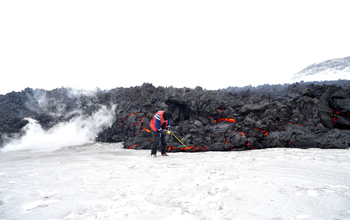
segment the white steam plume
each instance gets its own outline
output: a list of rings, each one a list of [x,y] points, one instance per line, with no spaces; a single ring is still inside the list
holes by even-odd
[[[46,132],[36,120],[29,118],[25,118],[29,123],[24,128],[25,135],[18,139],[11,140],[1,151],[5,152],[9,151],[26,150],[52,151],[64,147],[69,146],[80,145],[93,142],[98,132],[103,128],[111,126],[115,119],[115,114],[114,112],[116,107],[115,105],[110,109],[104,106],[102,106],[100,110],[88,117],[81,116],[73,118],[67,122],[63,122],[58,124],[47,131]]]

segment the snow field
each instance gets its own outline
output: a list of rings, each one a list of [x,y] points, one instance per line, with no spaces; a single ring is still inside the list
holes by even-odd
[[[236,152],[172,153],[168,157],[151,158],[148,151],[139,151],[123,149],[121,144],[105,144],[98,143],[66,148],[51,152],[20,151],[0,153],[0,219],[166,219],[170,220],[175,219],[203,220],[210,219],[267,219],[271,220],[292,219],[350,219],[350,150],[292,149],[271,149]]]

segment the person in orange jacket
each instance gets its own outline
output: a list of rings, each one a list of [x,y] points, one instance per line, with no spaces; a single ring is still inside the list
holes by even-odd
[[[164,130],[170,130],[170,121],[172,117],[172,113],[168,111],[159,111],[154,114],[150,124],[151,130],[153,137],[153,144],[151,148],[151,155],[152,157],[156,157],[158,145],[161,143],[161,155],[164,156],[168,156],[166,152],[166,148],[167,144],[165,136],[166,138],[167,131]]]

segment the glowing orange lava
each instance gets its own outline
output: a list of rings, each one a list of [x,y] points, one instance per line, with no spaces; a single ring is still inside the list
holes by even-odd
[[[256,130],[257,130],[261,132],[265,133],[264,136],[264,137],[268,136],[268,131],[257,128],[253,129]]]
[[[194,146],[184,147],[179,148],[174,146],[170,146],[168,147],[168,151],[172,150],[187,151],[197,152],[208,151],[208,147],[206,146],[207,147],[196,146],[192,145]]]
[[[129,147],[129,149],[132,149],[137,146],[137,144],[133,144],[135,145]]]
[[[234,118],[219,118],[218,120],[214,120],[216,123],[225,122],[235,123],[236,122]]]
[[[143,124],[141,129],[150,133],[152,131],[150,129],[146,129],[144,124]]]
[[[215,122],[217,123],[224,122],[228,122],[235,123],[236,122],[234,118],[220,118],[217,120],[214,119]],[[208,118],[210,119],[212,117],[209,116]]]

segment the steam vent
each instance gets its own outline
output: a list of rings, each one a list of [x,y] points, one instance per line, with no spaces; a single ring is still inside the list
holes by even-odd
[[[183,145],[172,136],[168,135],[168,151],[173,152],[183,151],[188,152],[247,150],[269,148],[337,148],[342,149],[349,148],[350,140],[350,81],[343,80],[327,84],[309,84],[302,82],[289,85],[268,85],[256,87],[228,88],[224,90],[208,91],[198,87],[194,89],[184,88],[173,88],[155,87],[151,84],[128,88],[118,88],[107,91],[101,91],[95,94],[75,97],[69,96],[65,88],[48,91],[40,91],[48,98],[64,103],[65,109],[60,111],[72,112],[73,108],[80,108],[84,114],[88,115],[97,110],[103,105],[109,106],[116,103],[115,120],[111,127],[105,128],[97,134],[96,141],[103,142],[124,142],[124,147],[130,149],[150,149],[152,144],[152,135],[150,131],[150,121],[155,113],[160,110],[172,111],[173,115],[171,123],[174,134],[187,146]],[[39,121],[43,128],[49,128],[62,121],[70,119],[67,117],[55,117],[47,111],[38,111],[28,107],[28,102],[35,102],[37,95],[37,90],[27,89],[17,93],[13,92],[0,97],[1,105],[1,133],[2,137],[17,133],[26,124],[22,119],[26,117],[31,117]],[[57,106],[45,106],[54,111]],[[14,107],[16,112],[7,113]],[[0,139],[0,143],[5,143],[5,139]],[[10,116],[4,118],[6,114]]]

